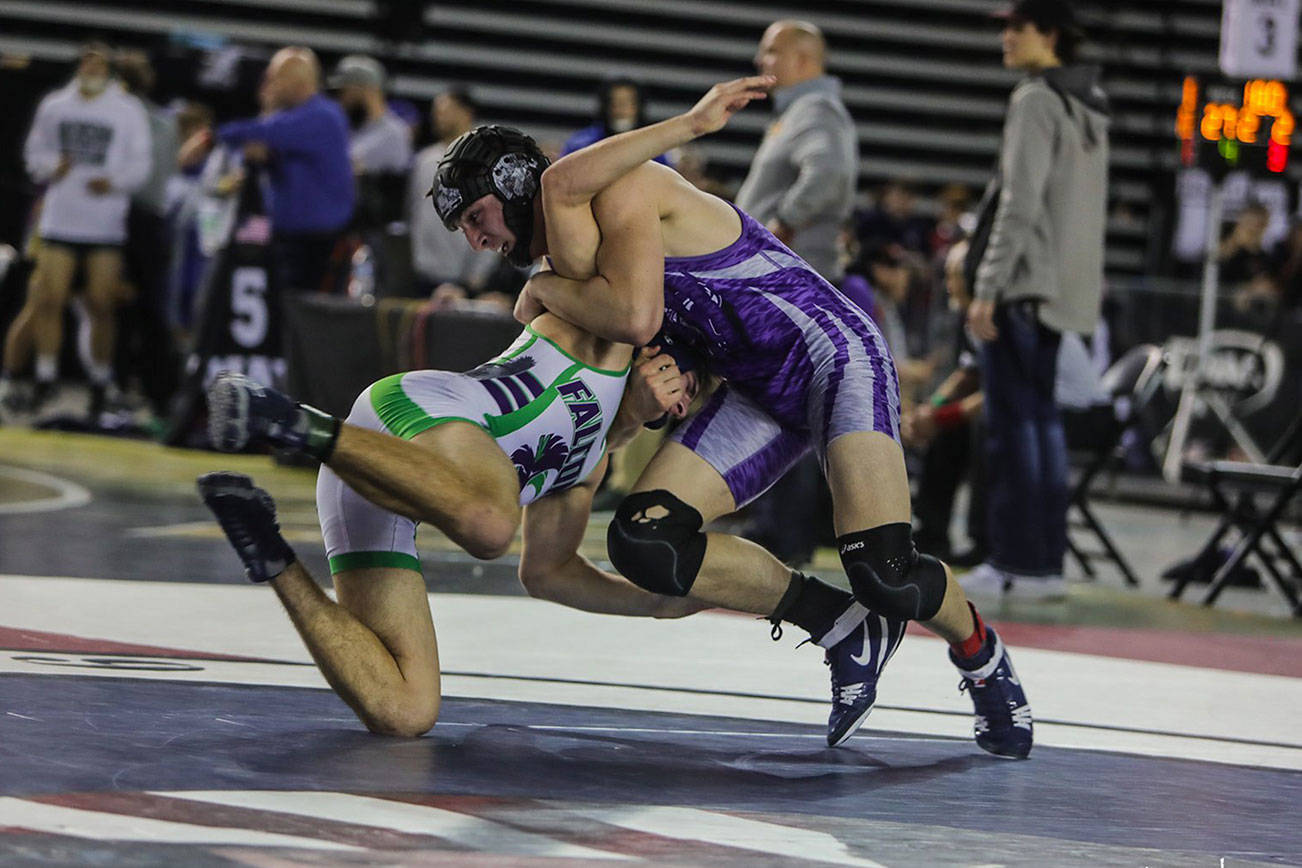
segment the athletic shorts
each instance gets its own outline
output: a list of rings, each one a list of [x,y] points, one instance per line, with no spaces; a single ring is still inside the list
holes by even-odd
[[[811,448],[817,453],[825,475],[829,443],[845,434],[857,432],[881,432],[900,442],[900,404],[898,378],[888,356],[883,364],[870,364],[867,359],[845,359],[828,352],[827,358],[816,358],[806,403],[807,429],[797,430],[780,424],[758,404],[725,382],[701,409],[675,430],[671,438],[695,452],[723,476],[739,509],[754,500],[775,483]]]
[[[62,240],[55,238],[44,237],[40,239],[40,244],[44,246],[64,248],[79,258],[98,251],[123,252],[123,245],[106,242],[87,242]]]

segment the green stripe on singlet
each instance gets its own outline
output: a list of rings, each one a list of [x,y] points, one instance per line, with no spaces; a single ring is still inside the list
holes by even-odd
[[[329,558],[329,567],[332,575],[351,570],[366,568],[393,568],[404,569],[420,572],[420,563],[418,558],[401,552],[383,551],[367,551],[342,554]]]
[[[452,415],[435,417],[431,416],[407,396],[401,385],[404,374],[395,374],[377,381],[371,388],[370,397],[371,405],[379,418],[389,432],[403,439],[410,439],[431,428],[450,421],[463,421],[483,427],[483,423],[466,417]]]
[[[604,376],[623,377],[631,371],[631,360],[622,370],[606,369],[598,368],[583,362],[565,349],[552,339],[536,331],[530,326],[526,326],[526,331],[534,336],[519,352],[511,354],[511,358],[532,345],[536,340],[541,339],[565,357],[594,372]]]

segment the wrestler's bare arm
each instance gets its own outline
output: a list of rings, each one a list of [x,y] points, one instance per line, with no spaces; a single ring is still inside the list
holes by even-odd
[[[585,280],[597,274],[597,255],[603,236],[591,208],[593,198],[635,169],[663,153],[722,127],[732,115],[753,100],[764,98],[772,84],[771,77],[755,76],[717,84],[688,112],[662,122],[608,138],[566,156],[548,168],[542,175],[542,197],[549,252],[554,269],[559,275],[575,280]]]
[[[596,486],[605,469],[605,462],[582,484],[541,498],[525,508],[522,527],[523,544],[519,568],[519,578],[531,596],[556,602],[579,610],[603,614],[668,618],[685,616],[709,607],[693,599],[657,595],[641,589],[622,577],[600,569],[578,552],[587,527]]]
[[[596,225],[600,226],[602,240],[596,258],[597,274],[585,280],[571,280],[554,273],[541,273],[530,280],[524,293],[550,312],[602,338],[638,346],[646,344],[658,332],[663,315],[663,278],[664,256],[660,220],[660,202],[668,185],[678,176],[660,166],[643,165],[612,185],[593,205]]]
[[[661,122],[604,139],[560,159],[542,174],[543,201],[550,200],[558,208],[577,207],[591,202],[599,193],[634,169],[667,151],[722,128],[735,113],[753,100],[765,98],[775,79],[769,76],[752,76],[715,85],[690,111]]]
[[[575,280],[589,279],[597,274],[596,256],[601,242],[601,232],[593,215],[590,201],[576,205],[562,204],[548,199],[544,186],[543,205],[544,219],[551,269],[561,276]]]

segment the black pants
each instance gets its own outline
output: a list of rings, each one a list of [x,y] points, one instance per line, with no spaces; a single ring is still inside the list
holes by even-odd
[[[913,537],[919,551],[944,559],[951,554],[949,532],[957,489],[964,479],[968,479],[970,490],[967,531],[971,545],[979,550],[985,550],[985,465],[982,444],[985,436],[980,421],[970,421],[939,432],[926,449],[918,482],[918,492],[913,505],[917,528]]]
[[[325,286],[326,278],[332,274],[331,260],[343,230],[318,233],[276,233],[273,237],[271,247],[271,263],[282,291],[321,291],[334,292],[335,286]]]
[[[166,309],[166,284],[171,246],[164,219],[138,206],[132,206],[128,219],[128,236],[124,251],[124,276],[137,286],[137,298],[118,313],[117,369],[118,380],[124,384],[132,377],[138,378],[143,391],[157,413],[164,413],[179,382],[181,363],[167,324]]]

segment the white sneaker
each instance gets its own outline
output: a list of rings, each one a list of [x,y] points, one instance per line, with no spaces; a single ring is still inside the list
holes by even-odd
[[[1040,577],[1032,577],[1007,574],[1010,581],[1006,592],[1009,597],[1020,601],[1041,602],[1064,600],[1067,596],[1067,582],[1062,574]]]
[[[987,562],[983,562],[967,573],[958,577],[957,581],[968,596],[991,599],[1003,597],[1009,580],[1005,573]]]

